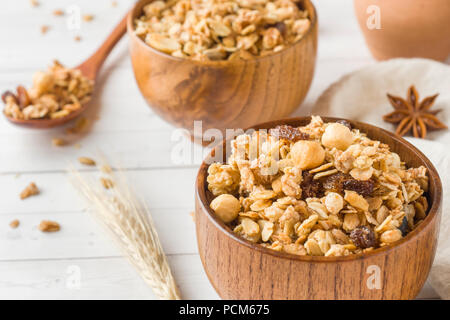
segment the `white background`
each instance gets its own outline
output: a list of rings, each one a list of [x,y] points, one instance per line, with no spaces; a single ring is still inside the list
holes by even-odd
[[[147,202],[155,219],[163,245],[168,255],[183,296],[188,299],[214,299],[218,297],[206,278],[197,252],[194,224],[189,214],[194,208],[194,183],[198,165],[173,165],[169,156],[174,143],[170,139],[173,128],[161,120],[147,107],[136,86],[127,51],[127,39],[123,39],[105,63],[99,78],[96,92],[88,116],[94,122],[87,133],[74,138],[69,146],[58,148],[51,145],[52,137],[66,137],[63,129],[38,131],[14,127],[0,116],[0,298],[39,298],[76,299],[90,298],[135,299],[153,299],[154,295],[94,221],[85,211],[85,204],[70,184],[65,169],[80,156],[95,156],[100,151],[128,171],[129,178],[135,189]],[[92,53],[128,9],[132,1],[118,1],[118,7],[111,7],[111,0],[40,0],[41,6],[32,9],[28,0],[0,1],[0,91],[14,88],[18,84],[29,86],[33,72],[47,67],[55,57],[68,66],[75,66]],[[316,0],[320,26],[317,68],[313,84],[305,102],[295,115],[309,114],[315,100],[327,86],[345,74],[374,62],[366,47],[353,13],[352,0]],[[96,18],[91,22],[83,22],[80,30],[68,30],[65,17],[52,16],[53,9],[66,9],[75,4],[81,8],[82,14],[93,14]],[[62,226],[61,232],[45,235],[35,228],[43,218],[58,221]],[[18,194],[30,181],[35,181],[42,191],[41,195],[20,201]],[[78,289],[70,286],[74,270],[80,272],[82,286]],[[427,284],[419,297],[432,299],[437,295]],[[9,229],[9,221],[19,219],[22,225],[16,230]],[[51,26],[48,33],[41,36],[40,27],[44,24]],[[81,42],[73,41],[76,34],[81,36]],[[82,144],[78,150],[75,145]]]

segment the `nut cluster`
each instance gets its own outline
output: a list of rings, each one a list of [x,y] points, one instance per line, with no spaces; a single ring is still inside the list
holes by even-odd
[[[231,143],[232,152],[226,164],[214,163],[209,166],[207,179],[208,189],[214,196],[210,206],[217,216],[230,226],[235,233],[248,240],[274,250],[300,255],[329,256],[342,256],[366,252],[397,242],[426,217],[428,205],[425,195],[428,189],[428,179],[426,167],[407,168],[396,153],[390,151],[389,146],[378,141],[372,140],[346,122],[326,123],[319,117],[313,117],[307,126],[295,128],[287,126],[280,126],[269,131],[263,130],[237,136]]]
[[[135,21],[135,31],[149,46],[173,56],[205,61],[216,60],[251,59],[255,57],[267,55],[281,50],[301,39],[310,27],[310,22],[307,11],[303,9],[301,0],[178,0],[161,1],[157,0],[150,3],[143,8],[143,15]]]
[[[5,104],[4,112],[6,115],[15,119],[24,120],[49,118],[52,119],[64,117],[81,108],[81,105],[89,101],[93,90],[93,82],[82,75],[80,70],[66,68],[57,61],[54,61],[53,65],[45,72],[38,72],[33,75],[33,85],[31,89],[27,90],[22,86],[18,86],[15,94],[9,91],[5,92],[2,96],[2,99]]]

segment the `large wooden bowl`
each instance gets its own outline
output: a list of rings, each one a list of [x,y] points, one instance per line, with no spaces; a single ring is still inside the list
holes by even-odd
[[[428,169],[430,181],[428,196],[430,207],[428,215],[420,225],[401,240],[394,245],[377,249],[369,253],[340,257],[296,256],[267,249],[238,237],[220,219],[216,218],[209,206],[209,201],[212,197],[208,190],[206,181],[208,164],[213,153],[223,148],[224,144],[219,145],[200,167],[196,183],[196,212],[195,217],[198,247],[203,266],[211,283],[221,297],[225,299],[412,299],[418,294],[426,280],[435,255],[441,214],[442,186],[437,171],[428,159],[412,145],[403,139],[385,130],[363,123],[350,121],[353,126],[368,134],[369,137],[386,143],[410,166],[424,166]],[[274,121],[255,126],[255,128],[271,128],[280,124],[299,126],[309,123],[310,118],[295,118],[288,120]],[[326,122],[338,120],[334,118],[323,118]]]
[[[308,92],[313,76],[316,58],[318,29],[316,11],[310,0],[302,0],[311,17],[311,28],[300,41],[276,54],[246,61],[240,60],[236,61],[202,62],[174,57],[156,50],[146,44],[134,32],[133,20],[141,15],[143,6],[154,0],[140,0],[133,8],[128,18],[129,50],[136,80],[141,92],[149,105],[159,115],[172,124],[192,131],[194,121],[202,121],[202,131],[212,128],[223,130],[227,128],[245,128],[257,123],[285,117],[299,107]]]

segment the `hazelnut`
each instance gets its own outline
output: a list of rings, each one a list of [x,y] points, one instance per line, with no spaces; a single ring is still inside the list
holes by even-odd
[[[226,223],[230,222],[237,218],[241,206],[239,200],[233,196],[229,194],[222,194],[214,199],[211,203],[210,206],[214,211],[219,218]]]
[[[295,143],[291,148],[291,155],[295,166],[303,170],[307,169],[311,169],[316,167],[322,164],[325,158],[325,152],[319,142],[315,141],[310,141],[302,140]]]
[[[324,134],[322,135],[322,139],[321,141],[324,146],[330,148],[336,148],[340,150],[345,150],[353,143],[354,139],[353,135],[349,128],[342,124],[338,123],[332,123],[326,127]]]
[[[34,74],[33,79],[33,87],[36,91],[36,94],[39,96],[46,92],[47,92],[52,88],[54,83],[54,79],[52,75],[48,73],[39,71]]]

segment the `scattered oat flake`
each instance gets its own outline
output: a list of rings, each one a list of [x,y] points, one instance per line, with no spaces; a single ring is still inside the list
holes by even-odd
[[[104,173],[109,174],[112,172],[112,168],[108,165],[103,165],[100,167],[100,171]]]
[[[117,7],[117,1],[112,1],[111,3],[112,7]]]
[[[75,35],[74,40],[78,42],[81,41],[81,37],[80,36],[76,36]]]
[[[55,146],[62,146],[66,145],[66,141],[64,139],[60,138],[53,138],[52,140],[52,144]]]
[[[80,149],[81,148],[81,144],[77,143],[73,146],[77,149]]]
[[[9,223],[11,224],[9,224],[12,229],[16,229],[20,224],[20,221],[17,219],[14,220]]]
[[[57,9],[53,11],[53,15],[58,16],[62,16],[64,15],[64,11],[60,9]]]
[[[31,196],[39,194],[39,190],[35,183],[33,182],[31,182],[20,194],[20,198],[23,200]]]
[[[87,22],[89,22],[93,20],[94,18],[94,16],[90,14],[85,14],[87,15],[83,15],[83,20]]]
[[[31,6],[35,7],[39,6],[39,2],[36,0],[31,0],[29,1]]]
[[[96,164],[96,163],[93,159],[86,157],[82,157],[78,158],[79,162],[84,165],[91,166],[95,166]]]
[[[101,177],[100,180],[102,184],[105,189],[110,189],[114,187],[114,185],[113,181],[108,178]]]
[[[61,228],[59,223],[52,221],[44,220],[42,221],[41,221],[38,227],[40,231],[45,232],[56,232],[60,230],[60,228]]]
[[[77,134],[83,132],[88,125],[89,124],[89,120],[87,118],[83,117],[82,117],[78,119],[75,124],[74,127],[68,128],[66,129],[66,133],[69,134]]]
[[[50,27],[46,25],[42,25],[41,28],[41,32],[42,34],[46,34],[48,32],[49,28]]]

